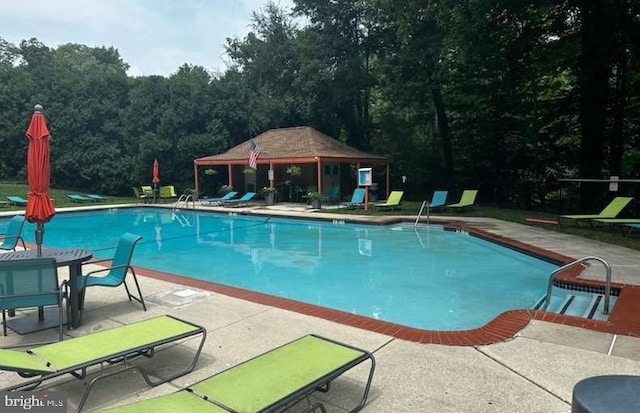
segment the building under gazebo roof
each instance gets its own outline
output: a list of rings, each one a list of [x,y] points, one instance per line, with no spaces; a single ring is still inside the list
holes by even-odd
[[[195,187],[198,193],[204,178],[200,179],[199,168],[226,167],[223,171],[216,170],[219,183],[233,186],[237,190],[248,192],[259,192],[259,187],[278,187],[281,200],[300,200],[300,194],[309,191],[322,192],[328,196],[338,194],[337,200],[341,199],[342,194],[349,195],[357,185],[356,172],[359,168],[384,166],[384,189],[389,188],[389,162],[387,157],[362,152],[307,126],[270,129],[252,139],[260,149],[256,170],[248,168],[251,140],[246,141],[221,154],[199,158],[194,161],[195,179]]]

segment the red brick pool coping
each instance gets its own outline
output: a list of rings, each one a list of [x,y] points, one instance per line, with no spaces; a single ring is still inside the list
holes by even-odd
[[[257,292],[168,273],[136,267],[137,274],[152,278],[215,292],[228,296],[304,314],[414,342],[458,346],[486,345],[511,339],[532,320],[546,321],[608,333],[640,337],[640,295],[640,286],[617,284],[611,284],[620,291],[617,301],[607,321],[588,319],[536,310],[521,309],[504,312],[485,325],[475,329],[456,331],[436,331],[413,328],[349,313]],[[574,261],[572,258],[468,226],[463,223],[450,223],[445,226],[464,229],[475,235],[536,256],[564,264]],[[570,269],[557,275],[555,279],[574,284],[603,287],[604,282],[578,279],[580,269]]]

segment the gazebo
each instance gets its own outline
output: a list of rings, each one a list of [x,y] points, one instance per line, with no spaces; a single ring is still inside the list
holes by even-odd
[[[222,168],[214,173],[220,176],[220,181],[232,186],[237,190],[248,192],[260,192],[261,187],[269,187],[278,189],[280,200],[300,201],[302,194],[309,191],[320,192],[329,197],[337,197],[336,201],[341,199],[341,195],[349,193],[357,186],[357,169],[365,167],[384,167],[384,190],[388,195],[389,187],[389,161],[387,157],[366,153],[349,146],[320,132],[309,126],[270,129],[252,139],[260,151],[257,161],[257,169],[248,168],[248,163],[251,147],[250,139],[220,154],[194,159],[195,190],[200,192],[199,168]]]

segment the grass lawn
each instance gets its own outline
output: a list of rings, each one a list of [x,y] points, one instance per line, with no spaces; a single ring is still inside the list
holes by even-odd
[[[75,191],[51,188],[49,192],[50,197],[53,199],[55,206],[60,208],[74,206],[82,205],[82,203],[73,202],[67,196],[71,194],[87,195],[85,192]],[[0,183],[0,200],[7,201],[7,196],[19,196],[27,200],[27,194],[29,191],[27,184],[16,184]],[[137,200],[132,197],[116,197],[100,194],[110,199],[98,202],[98,204],[110,203],[114,204],[131,203],[137,202]],[[6,204],[0,205],[0,211],[7,211],[12,210],[23,211],[24,207],[17,206]],[[92,204],[94,203],[87,202],[86,204]]]

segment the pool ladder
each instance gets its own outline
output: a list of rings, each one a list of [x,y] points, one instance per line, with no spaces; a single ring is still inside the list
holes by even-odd
[[[546,310],[551,300],[554,277],[559,273],[569,268],[571,268],[588,261],[598,261],[604,265],[606,272],[603,314],[609,314],[610,293],[611,287],[611,267],[604,259],[593,256],[587,256],[565,265],[553,271],[549,277],[546,296],[543,304],[540,309],[544,311]]]
[[[179,207],[181,203],[184,203],[185,208],[188,208],[189,202],[190,200],[192,204],[192,209],[196,208],[195,207],[195,201],[193,195],[190,193],[183,193],[179,198],[172,210],[173,211],[175,212]]]
[[[426,199],[422,204],[420,209],[417,215],[414,226],[417,226],[426,206],[426,212],[427,212],[426,216],[428,225],[430,222],[430,217],[429,219],[430,213],[430,204]]]

